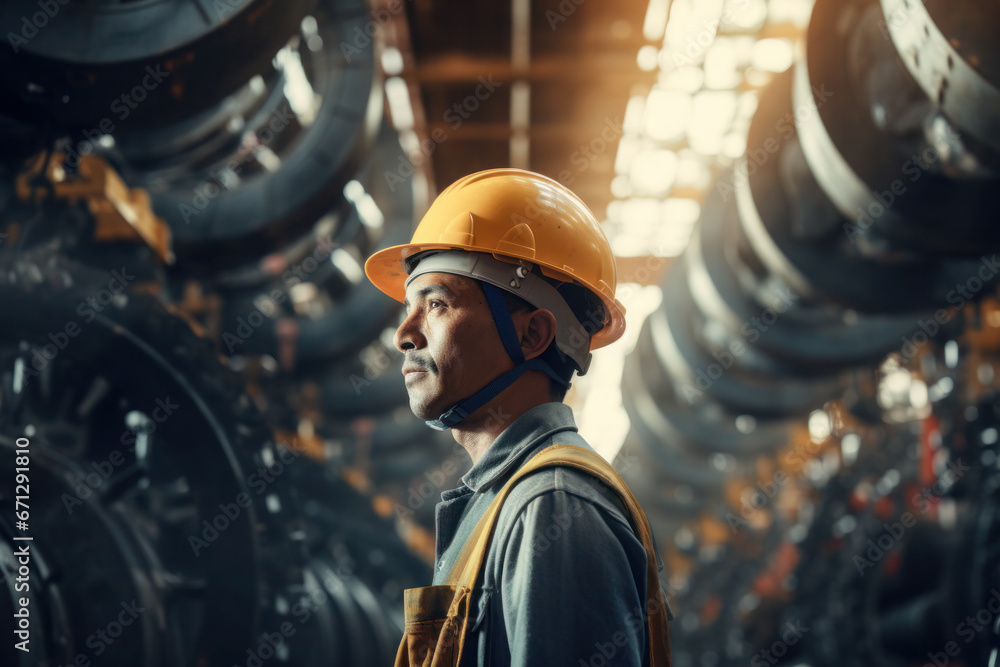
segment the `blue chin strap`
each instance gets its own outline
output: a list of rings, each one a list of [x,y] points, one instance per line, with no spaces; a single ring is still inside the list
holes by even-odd
[[[504,301],[501,289],[487,282],[480,281],[499,332],[501,340],[507,353],[514,363],[514,368],[499,376],[468,398],[454,405],[436,420],[424,421],[428,426],[434,429],[443,431],[457,424],[487,403],[517,380],[525,372],[532,369],[540,370],[566,387],[570,387],[570,382],[558,374],[549,363],[539,357],[525,361],[511,315]]]

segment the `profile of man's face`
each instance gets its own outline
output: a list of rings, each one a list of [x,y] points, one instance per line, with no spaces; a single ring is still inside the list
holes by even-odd
[[[500,374],[514,367],[502,344],[481,286],[473,279],[446,273],[426,273],[417,277],[407,286],[404,304],[407,314],[395,333],[394,344],[405,356],[403,371],[411,409],[418,418],[425,420],[436,419],[454,404],[470,396]]]

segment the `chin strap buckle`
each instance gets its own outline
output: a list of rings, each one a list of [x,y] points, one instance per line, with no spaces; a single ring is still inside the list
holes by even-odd
[[[466,410],[462,409],[461,405],[456,405],[441,415],[441,417],[435,420],[424,421],[430,428],[441,431],[447,430],[452,426],[460,422],[469,414]]]

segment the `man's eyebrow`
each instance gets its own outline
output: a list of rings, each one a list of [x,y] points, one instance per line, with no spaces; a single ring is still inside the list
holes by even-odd
[[[444,285],[438,284],[432,284],[423,287],[418,290],[415,296],[420,300],[431,294],[436,294],[446,296],[450,296],[451,292]],[[410,303],[408,297],[404,297],[403,304],[405,308],[410,308]]]

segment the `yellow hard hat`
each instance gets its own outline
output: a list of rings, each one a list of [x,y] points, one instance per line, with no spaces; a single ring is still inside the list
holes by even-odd
[[[492,254],[497,259],[513,263],[530,262],[538,265],[542,274],[556,280],[578,284],[599,298],[604,307],[605,320],[590,338],[590,349],[602,348],[620,338],[625,328],[624,308],[615,297],[617,282],[615,261],[606,235],[594,215],[579,197],[557,181],[533,172],[510,167],[477,172],[459,179],[440,194],[419,223],[409,244],[393,246],[373,254],[365,263],[365,271],[374,286],[401,303],[405,296],[405,281],[409,272],[404,260],[424,251],[438,249],[453,249]]]

